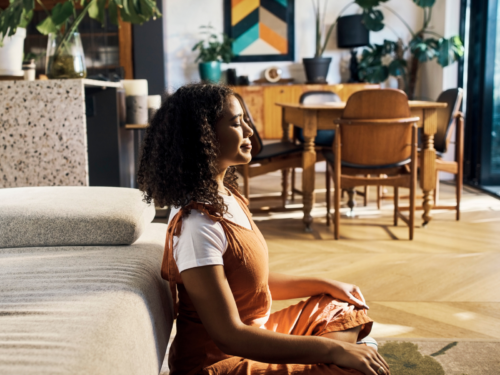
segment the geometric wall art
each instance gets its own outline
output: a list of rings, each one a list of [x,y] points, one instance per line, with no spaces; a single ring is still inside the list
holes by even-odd
[[[224,0],[224,32],[234,40],[232,46],[234,56],[232,61],[239,62],[272,61],[294,61],[294,0]]]

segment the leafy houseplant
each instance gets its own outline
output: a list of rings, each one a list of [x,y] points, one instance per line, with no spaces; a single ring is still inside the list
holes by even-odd
[[[198,50],[199,54],[195,61],[195,62],[199,62],[199,71],[201,80],[214,82],[216,83],[220,81],[221,73],[221,62],[229,63],[233,57],[232,46],[233,39],[229,38],[224,32],[222,35],[222,41],[216,33],[215,35],[212,25],[200,26],[201,34],[205,34],[205,38],[200,41],[193,46],[192,51]]]
[[[312,0],[313,7],[315,15],[315,32],[316,36],[315,47],[315,54],[313,58],[303,58],[303,62],[305,69],[307,81],[311,83],[325,83],[330,63],[331,63],[331,58],[322,57],[327,45],[329,39],[339,19],[349,7],[360,2],[356,0],[346,5],[339,13],[333,24],[326,30],[325,20],[327,1],[324,0],[322,12],[321,9],[320,0]],[[363,20],[364,24],[372,22],[373,15],[370,14],[368,10],[364,10],[363,15]]]
[[[359,66],[359,74],[361,79],[371,83],[379,83],[385,81],[390,76],[401,78],[405,90],[409,98],[413,100],[420,63],[436,60],[443,68],[462,58],[464,51],[463,44],[458,36],[446,38],[431,30],[429,26],[432,15],[432,9],[436,0],[413,0],[415,4],[422,8],[424,15],[423,27],[416,31],[412,30],[406,22],[396,12],[380,4],[389,0],[356,0],[357,4],[363,8],[365,26],[372,31],[380,31],[384,26],[384,19],[383,12],[376,7],[382,7],[396,15],[409,31],[412,39],[406,45],[400,37],[396,42],[385,40],[383,44],[373,44],[363,51],[362,57]]]
[[[47,73],[50,78],[74,78],[85,77],[86,73],[84,65],[83,52],[78,31],[78,26],[87,14],[92,18],[104,24],[106,12],[108,12],[109,18],[112,23],[117,25],[120,16],[123,21],[137,24],[141,24],[153,17],[161,16],[154,0],[65,0],[56,4],[50,13],[41,0],[36,0],[48,16],[37,25],[37,30],[44,35],[49,35],[49,51],[47,51]],[[13,34],[17,28],[30,22],[35,5],[34,0],[10,0],[9,6],[0,13],[0,33],[4,36]]]

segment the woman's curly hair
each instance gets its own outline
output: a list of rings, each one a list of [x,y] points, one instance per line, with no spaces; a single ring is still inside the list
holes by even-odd
[[[153,199],[156,206],[164,206],[183,207],[192,201],[209,204],[220,217],[228,210],[218,192],[218,185],[216,181],[219,146],[215,131],[215,125],[220,118],[226,101],[234,93],[229,87],[214,84],[196,83],[182,86],[173,94],[167,97],[164,103],[154,116],[146,132],[142,146],[137,180],[145,202],[150,203]],[[235,167],[230,167],[225,175],[224,184],[234,190],[238,189],[237,179]]]

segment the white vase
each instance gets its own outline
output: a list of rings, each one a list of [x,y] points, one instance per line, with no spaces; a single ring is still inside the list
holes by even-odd
[[[10,37],[4,38],[2,47],[0,47],[0,75],[15,76],[23,76],[22,63],[24,48],[24,40],[26,36],[26,28],[17,28],[16,33]]]

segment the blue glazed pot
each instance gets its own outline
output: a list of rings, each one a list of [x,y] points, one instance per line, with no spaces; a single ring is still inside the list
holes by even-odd
[[[213,83],[217,83],[220,81],[221,75],[221,63],[218,61],[211,61],[213,62],[209,62],[199,63],[199,69],[200,77],[202,81],[208,81]]]

